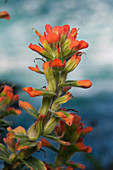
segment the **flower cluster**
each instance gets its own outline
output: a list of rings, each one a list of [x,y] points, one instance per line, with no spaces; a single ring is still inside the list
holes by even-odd
[[[10,124],[12,123],[2,119],[7,116],[12,114],[17,115],[21,114],[21,110],[20,109],[16,109],[13,107],[11,107],[11,105],[19,100],[19,96],[18,94],[14,95],[13,90],[13,88],[7,85],[1,84],[1,88],[0,99],[0,130],[2,133],[5,129],[3,128],[8,128],[6,127],[12,125]]]
[[[65,110],[65,108],[61,108],[61,105],[69,101],[73,97],[69,90],[73,87],[79,87],[85,89],[91,87],[92,83],[87,79],[83,80],[67,80],[67,75],[75,69],[81,60],[81,56],[84,52],[79,51],[88,47],[88,43],[83,40],[77,40],[78,29],[74,28],[70,29],[69,25],[57,26],[56,25],[53,29],[48,23],[45,27],[44,35],[41,35],[36,29],[35,32],[38,36],[40,41],[38,45],[30,43],[29,48],[38,53],[43,57],[41,58],[36,58],[43,60],[43,67],[41,71],[37,65],[34,67],[29,65],[29,69],[37,73],[44,75],[46,79],[47,83],[43,88],[25,87],[22,89],[31,97],[43,96],[42,100],[42,104],[39,110],[35,109],[32,105],[25,101],[19,101],[19,105],[32,116],[37,120],[31,125],[27,131],[22,127],[20,126],[14,129],[8,128],[8,132],[7,136],[4,140],[12,154],[8,154],[4,151],[5,156],[5,160],[9,166],[7,164],[8,169],[13,169],[24,165],[31,169],[36,169],[39,167],[43,169],[48,169],[54,170],[63,169],[63,165],[67,166],[67,170],[76,168],[83,169],[86,167],[80,163],[75,163],[70,160],[72,155],[77,152],[81,151],[86,152],[91,152],[91,147],[83,145],[83,137],[93,129],[89,127],[84,128],[84,124],[81,121],[81,117],[74,113],[70,113],[70,110]],[[29,155],[38,150],[43,150],[42,147],[47,147],[57,153],[57,156],[55,162],[51,164],[47,163],[45,164],[32,156]],[[53,140],[59,143],[59,147],[55,148],[52,144],[50,144],[46,138]],[[1,150],[4,150],[4,145],[0,144]],[[40,136],[45,137],[38,141]]]

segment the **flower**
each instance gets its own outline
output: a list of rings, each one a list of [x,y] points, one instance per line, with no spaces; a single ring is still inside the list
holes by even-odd
[[[33,71],[37,73],[44,74],[43,71],[42,72],[39,68],[37,64],[36,67],[29,66],[28,68]]]
[[[51,67],[55,69],[60,69],[61,70],[65,67],[66,63],[66,59],[62,64],[62,61],[61,60],[56,58],[56,59],[53,60],[51,64]]]
[[[6,11],[0,11],[0,18],[3,18],[9,20],[10,18],[10,16],[8,12]]]
[[[70,57],[78,51],[78,50],[83,49],[88,47],[88,43],[83,40],[80,41],[76,39],[77,37],[78,32],[77,28],[72,28],[71,32],[70,30],[70,26],[69,25],[57,26],[56,26],[52,28],[52,26],[48,24],[45,25],[45,30],[44,35],[41,35],[36,29],[35,32],[39,37],[40,42],[41,42],[40,46],[34,44],[30,44],[29,47],[30,48],[35,51],[42,55],[43,57],[48,58],[51,60],[55,59],[56,58],[60,59],[61,57],[64,60]]]

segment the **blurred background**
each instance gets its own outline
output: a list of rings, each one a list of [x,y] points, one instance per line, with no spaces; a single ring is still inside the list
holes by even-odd
[[[22,88],[31,86],[35,88],[40,88],[45,85],[46,82],[44,77],[29,70],[27,66],[35,66],[37,63],[41,69],[42,67],[42,61],[32,61],[37,57],[39,57],[37,53],[31,51],[28,47],[29,43],[34,43],[38,44],[39,40],[37,36],[32,29],[33,28],[37,29],[41,33],[43,34],[45,24],[51,24],[52,26],[59,25],[69,24],[71,28],[75,27],[80,28],[77,40],[84,40],[89,43],[89,47],[85,49],[86,55],[82,55],[82,59],[78,67],[74,71],[69,74],[68,79],[78,80],[89,79],[94,85],[88,90],[73,88],[69,91],[78,99],[73,99],[64,106],[67,108],[72,108],[78,110],[79,114],[86,125],[90,125],[93,127],[93,131],[85,138],[85,144],[92,146],[93,151],[89,155],[80,153],[72,158],[75,162],[80,161],[86,165],[88,170],[99,170],[103,169],[108,170],[113,170],[113,27],[113,0],[23,0],[8,0],[6,4],[4,0],[0,0],[0,11],[8,11],[11,17],[9,21],[0,19],[0,83],[5,82],[15,85],[20,96],[21,100],[26,100],[38,109],[41,104],[41,97],[31,98],[22,90]],[[23,113],[15,118],[15,116],[6,117],[9,120],[13,120],[13,129],[19,125],[23,126],[27,129],[33,122],[33,118],[23,111]],[[38,157],[45,161],[53,162],[54,153],[47,150],[46,152],[49,152],[49,156],[45,159],[42,153],[38,153]]]

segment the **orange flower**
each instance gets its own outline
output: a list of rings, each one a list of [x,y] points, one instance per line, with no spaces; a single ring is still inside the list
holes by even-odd
[[[30,97],[34,97],[39,96],[43,94],[44,94],[44,92],[40,90],[35,90],[34,88],[30,87],[26,87],[22,89],[27,92],[30,96]]]
[[[3,138],[3,140],[7,145],[10,151],[15,152],[15,143],[14,134],[10,132],[8,133],[7,134],[6,138]]]
[[[22,114],[21,113],[21,110],[20,109],[16,109],[13,107],[9,107],[5,110],[9,111],[13,111],[18,115]]]
[[[2,93],[5,94],[8,92],[13,92],[13,90],[10,86],[6,85],[3,90]]]
[[[87,80],[81,80],[76,82],[78,87],[86,88],[90,88],[92,85],[91,81]]]
[[[62,34],[67,34],[65,35],[69,34],[70,30],[70,26],[68,25],[63,25],[62,30]]]
[[[81,43],[77,40],[73,41],[72,41],[69,47],[71,49],[77,50],[77,46],[78,48],[80,44]]]
[[[44,62],[43,64],[43,68],[45,71],[49,69],[51,66],[51,61],[47,62]]]
[[[8,12],[6,11],[0,11],[0,18],[4,18],[8,20],[10,19],[10,16]]]
[[[39,68],[37,64],[36,67],[29,66],[28,68],[32,70],[32,71],[39,72]]]
[[[45,29],[47,33],[47,34],[52,33],[52,27],[48,24],[45,25]]]
[[[38,52],[39,53],[43,53],[44,52],[44,48],[43,50],[40,46],[30,43],[31,44],[27,47],[33,50],[34,51]]]
[[[72,125],[73,120],[74,116],[70,114],[69,113],[67,117],[66,114],[64,114],[63,110],[62,112],[60,111],[57,112],[55,112],[58,116],[59,117],[64,120],[67,125],[70,126]]]
[[[78,51],[79,50],[89,47],[88,46],[90,45],[88,43],[83,40],[82,39],[79,43]]]
[[[43,71],[39,70],[39,68],[37,64],[36,67],[29,66],[28,68],[33,71],[37,73],[44,74]]]
[[[63,62],[63,64],[61,60],[56,58],[56,59],[53,60],[51,65],[53,69],[54,68],[64,68],[66,63],[66,61]]]
[[[16,127],[18,128],[13,129],[10,127],[7,128],[7,132],[8,131],[15,134],[22,134],[26,135],[26,130],[21,126]]]
[[[59,36],[55,33],[51,33],[46,35],[46,39],[49,44],[54,43],[60,42],[59,41]]]
[[[27,109],[33,109],[33,106],[27,102],[25,100],[24,102],[20,100],[19,102],[19,106],[26,110]]]
[[[79,139],[79,141],[75,144],[79,151],[80,150],[81,151],[90,153],[92,150],[93,149],[89,146],[85,146],[83,143],[83,139]]]

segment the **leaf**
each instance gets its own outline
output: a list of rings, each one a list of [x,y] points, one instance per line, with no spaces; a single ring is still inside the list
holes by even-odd
[[[4,145],[0,143],[0,159],[1,159],[8,163],[9,165],[10,162],[8,158],[9,158],[10,154],[7,150],[5,146]]]
[[[60,105],[65,103],[69,100],[70,100],[72,96],[68,91],[66,94],[61,97],[57,98],[53,103],[51,109],[54,110],[58,110],[60,106]]]
[[[19,101],[19,106],[21,107],[26,111],[32,116],[36,118],[37,120],[38,116],[38,112],[37,111],[32,105],[25,101],[23,102],[24,101]]]
[[[68,142],[61,140],[57,137],[49,135],[42,135],[45,137],[55,141],[63,145],[68,146],[70,145],[70,142]]]
[[[27,159],[21,160],[24,164],[26,166],[29,168],[31,169],[29,170],[47,170],[47,169],[42,161],[39,160],[31,156]]]

